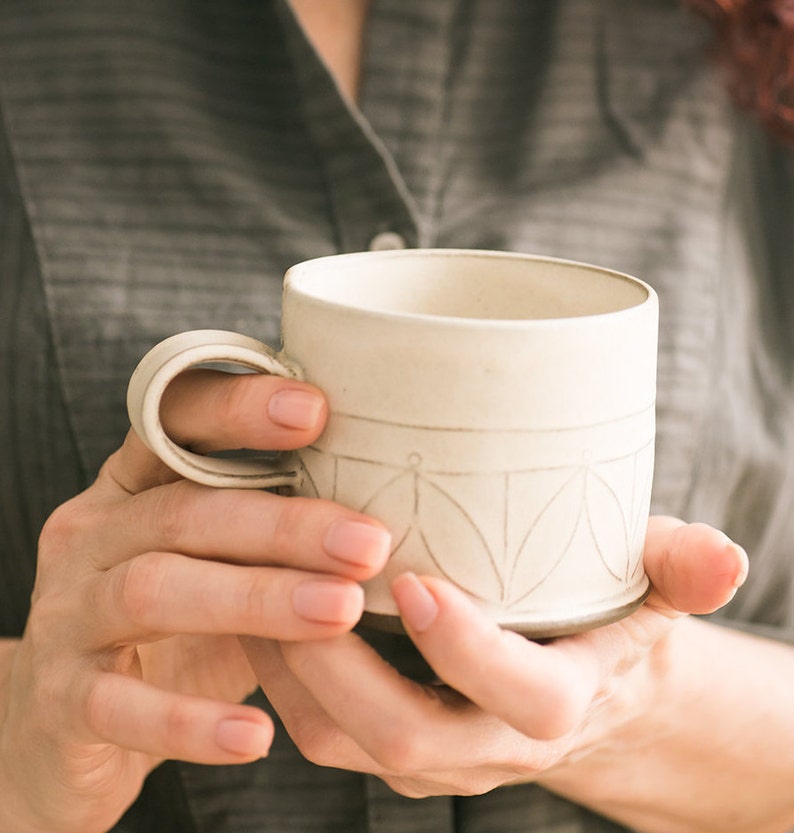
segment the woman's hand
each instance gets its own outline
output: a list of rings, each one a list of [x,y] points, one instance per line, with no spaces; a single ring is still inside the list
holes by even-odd
[[[388,555],[389,535],[373,521],[328,502],[281,497],[257,491],[218,491],[176,479],[131,432],[123,445],[105,464],[94,486],[53,513],[41,535],[37,578],[26,633],[17,645],[0,686],[0,826],[1,830],[90,833],[107,830],[135,798],[147,773],[166,757],[211,764],[245,763],[267,754],[273,731],[269,718],[255,708],[239,704],[257,684],[235,634],[290,641],[321,640],[347,632],[359,619],[363,603],[360,582],[378,572]],[[289,449],[312,442],[323,428],[327,408],[319,392],[307,385],[268,376],[236,376],[198,370],[179,377],[163,403],[163,421],[173,438],[200,451],[239,447]]]
[[[321,764],[375,773],[398,792],[411,796],[482,793],[504,784],[545,779],[562,768],[572,769],[595,750],[606,748],[629,726],[642,742],[654,741],[649,711],[656,705],[651,689],[666,672],[668,637],[687,613],[708,613],[726,604],[747,575],[747,555],[718,531],[703,525],[687,525],[669,518],[651,519],[644,561],[654,588],[645,605],[628,618],[609,626],[542,645],[495,627],[462,594],[444,581],[403,574],[392,589],[408,633],[443,684],[425,686],[401,676],[354,633],[325,642],[277,643],[247,638],[244,644],[262,685],[304,755]],[[627,783],[636,772],[637,761],[626,760],[622,776]],[[658,803],[672,800],[659,784]]]

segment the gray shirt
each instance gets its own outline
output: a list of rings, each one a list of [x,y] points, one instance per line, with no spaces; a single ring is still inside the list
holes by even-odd
[[[733,111],[706,54],[707,33],[698,22],[667,0],[374,0],[366,38],[361,101],[354,109],[343,100],[283,0],[72,0],[1,0],[0,22],[0,634],[17,635],[24,625],[35,564],[36,533],[52,508],[87,485],[127,430],[123,395],[131,368],[152,343],[178,330],[207,326],[238,329],[277,343],[281,276],[287,266],[308,257],[367,248],[389,231],[409,245],[513,249],[589,261],[635,274],[655,285],[661,301],[657,458],[654,509],[719,525],[750,551],[751,579],[724,615],[733,625],[794,642],[794,281],[792,275],[793,158]],[[118,830],[229,832],[305,831],[575,833],[623,829],[528,784],[473,798],[404,799],[372,777],[316,767],[304,761],[281,729],[269,759],[249,766],[216,768],[170,763],[157,770]]]

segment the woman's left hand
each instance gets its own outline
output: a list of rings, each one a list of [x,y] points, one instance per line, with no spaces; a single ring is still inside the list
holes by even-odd
[[[644,558],[653,589],[645,604],[625,620],[591,631],[541,645],[493,625],[460,591],[442,580],[403,575],[395,581],[393,589],[407,632],[443,684],[425,686],[402,676],[357,635],[351,633],[323,642],[279,643],[247,638],[243,645],[262,686],[303,755],[319,764],[376,774],[399,793],[414,797],[442,794],[479,794],[504,784],[537,780],[554,768],[610,741],[627,723],[641,721],[649,700],[645,695],[666,638],[687,613],[709,613],[728,603],[747,574],[747,554],[719,531],[701,524],[687,525],[671,518],[651,518]]]

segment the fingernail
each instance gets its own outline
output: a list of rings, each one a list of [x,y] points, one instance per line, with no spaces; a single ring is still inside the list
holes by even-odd
[[[737,555],[740,563],[740,567],[733,584],[734,588],[739,589],[745,582],[749,572],[749,559],[747,553],[742,547],[732,541],[729,546]]]
[[[223,750],[247,757],[255,756],[264,757],[269,753],[272,736],[272,732],[266,727],[248,720],[234,719],[228,719],[220,722],[216,730],[216,742]]]
[[[434,597],[427,588],[413,572],[401,574],[392,584],[392,591],[398,606],[402,619],[409,628],[415,632],[424,632],[432,625],[438,614],[438,605]]]
[[[293,610],[299,617],[312,622],[326,624],[344,624],[357,622],[363,610],[364,596],[361,586],[352,582],[315,580],[307,580],[294,587],[292,598]]]
[[[288,388],[279,391],[272,395],[268,404],[268,413],[271,420],[283,427],[304,430],[315,428],[318,424],[324,405],[324,400],[314,392],[298,389]]]
[[[326,553],[335,559],[359,566],[380,567],[388,558],[391,546],[391,537],[387,530],[374,524],[347,519],[340,519],[333,522],[327,529],[323,544]]]

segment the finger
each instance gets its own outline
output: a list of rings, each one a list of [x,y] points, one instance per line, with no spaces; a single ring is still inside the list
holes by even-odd
[[[654,589],[648,603],[660,609],[667,609],[672,616],[678,613],[707,614],[721,607],[731,599],[746,578],[749,564],[746,552],[721,532],[704,524],[686,524],[671,517],[653,517],[649,523],[644,556],[644,565]]]
[[[161,420],[166,433],[178,443],[200,452],[239,448],[283,450],[305,446],[317,438],[325,423],[327,408],[323,394],[315,387],[298,381],[265,374],[234,374],[197,368],[181,374],[166,388],[161,405]]]
[[[392,590],[406,628],[419,649],[442,680],[478,705],[482,710],[496,715],[523,734],[539,740],[559,738],[575,729],[583,719],[598,690],[603,675],[596,655],[583,651],[560,651],[553,645],[540,645],[510,631],[503,630],[480,612],[468,598],[446,582],[426,577],[421,580],[408,572],[395,580]]]
[[[258,709],[243,705],[236,705],[159,690],[138,679],[108,672],[102,672],[93,677],[84,695],[83,716],[91,741],[101,741],[146,754],[158,760],[174,759],[206,764],[230,764],[250,762],[267,755],[273,738],[273,727],[269,718]]]
[[[462,760],[468,766],[477,767],[505,757],[506,749],[515,747],[515,736],[500,720],[483,712],[461,695],[443,686],[423,686],[402,676],[354,633],[323,642],[284,643],[280,648],[289,669],[339,729],[354,741],[377,765],[376,773],[397,773],[442,772],[460,768]]]
[[[245,448],[274,451],[304,447],[316,439],[324,426],[327,415],[327,404],[318,388],[297,381],[264,374],[235,374],[199,369],[180,374],[167,388],[161,402],[161,420],[165,431],[176,443],[200,452]],[[176,475],[157,458],[131,430],[122,447],[108,459],[100,474],[99,482],[114,486],[123,493],[133,494],[175,479]]]
[[[645,554],[647,571],[654,587],[646,604],[631,616],[609,626],[541,646],[499,628],[481,614],[468,598],[444,581],[405,574],[393,583],[393,592],[408,632],[438,676],[479,705],[529,736],[540,739],[564,736],[580,724],[608,679],[632,667],[644,653],[671,629],[673,621],[689,613],[707,613],[729,600],[747,573],[747,555],[723,534],[703,524],[688,525],[670,518],[654,518],[649,527]]]
[[[363,591],[360,584],[341,578],[281,568],[247,567],[199,560],[172,553],[152,552],[129,560],[86,583],[79,604],[91,615],[84,618],[85,630],[79,639],[89,650],[156,640],[172,634],[249,634],[278,639],[323,639],[351,629],[360,618],[363,608]]]
[[[543,768],[546,760],[559,757],[547,745],[527,744],[527,739],[491,715],[486,715],[457,693],[445,687],[424,687],[404,680],[365,643],[353,635],[323,643],[277,644],[254,639],[242,639],[248,656],[267,695],[302,754],[315,764],[375,774],[400,794],[418,798],[434,795],[476,795],[515,780],[518,775],[524,780]],[[356,675],[349,674],[349,667],[356,667]],[[291,670],[298,669],[303,683]]]
[[[379,522],[330,502],[316,499],[278,496],[257,490],[214,489],[185,481],[142,492],[132,499],[95,507],[100,517],[82,523],[91,530],[90,546],[99,565],[109,567],[149,550],[177,552],[200,558],[221,560],[244,564],[281,564],[301,569],[339,574],[361,581],[370,578],[382,568],[390,554],[391,536]],[[76,507],[77,511],[91,512],[91,507]]]
[[[110,455],[101,468],[96,481],[92,487],[100,497],[117,499],[137,494],[151,488],[174,482],[181,477],[164,463],[147,447],[132,428],[127,434],[120,448]]]
[[[282,651],[283,644],[270,640],[241,636],[240,641],[251,666],[267,698],[278,714],[290,736],[306,759],[319,766],[327,766],[380,775],[384,771],[372,757],[367,754],[356,741],[335,722],[322,707],[317,700],[292,672],[285,661]]]

